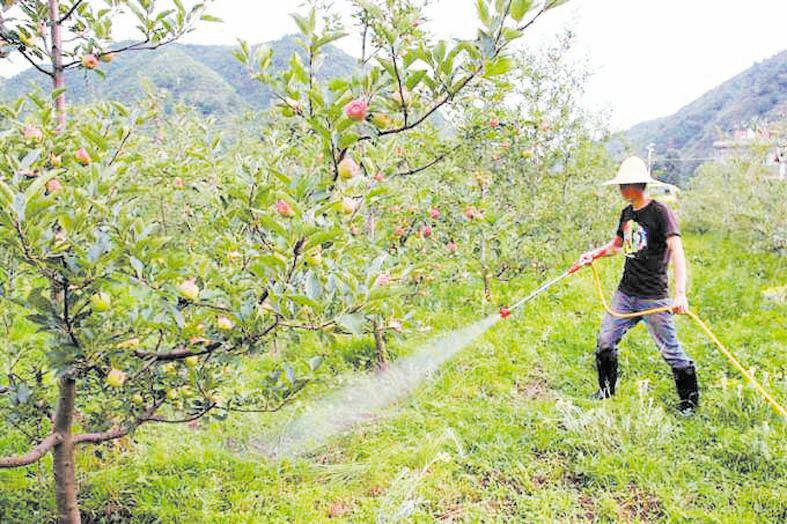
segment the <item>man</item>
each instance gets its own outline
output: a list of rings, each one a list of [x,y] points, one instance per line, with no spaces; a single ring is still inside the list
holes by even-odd
[[[678,341],[672,313],[684,314],[688,309],[686,294],[686,262],[677,220],[673,212],[664,204],[645,197],[646,184],[659,184],[650,175],[644,161],[637,157],[631,157],[622,162],[616,177],[604,185],[618,185],[622,196],[630,204],[621,213],[615,237],[606,246],[581,254],[578,264],[585,265],[602,256],[611,256],[623,251],[626,257],[624,273],[611,304],[613,310],[623,313],[630,313],[658,307],[671,306],[671,311],[630,318],[617,318],[607,313],[603,319],[598,336],[595,354],[599,388],[596,398],[603,399],[614,395],[618,374],[617,345],[625,333],[643,319],[651,336],[666,362],[671,366],[680,400],[679,410],[694,410],[698,406],[699,396],[695,366]],[[671,261],[676,281],[674,298],[670,301],[668,293],[668,265]]]

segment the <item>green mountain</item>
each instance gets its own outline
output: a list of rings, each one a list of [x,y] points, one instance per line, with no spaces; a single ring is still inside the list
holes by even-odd
[[[611,148],[615,153],[626,147],[645,157],[649,143],[654,143],[654,169],[661,171],[667,180],[680,183],[690,177],[703,158],[713,156],[713,142],[723,137],[739,126],[745,127],[754,121],[770,121],[782,118],[787,114],[787,50],[747,69],[684,107],[673,115],[637,124],[622,135]]]
[[[87,102],[98,99],[108,99],[130,102],[144,95],[144,86],[149,83],[155,90],[171,94],[170,103],[182,102],[192,106],[207,115],[222,115],[236,113],[245,109],[261,109],[270,103],[270,92],[260,83],[250,78],[245,69],[231,54],[233,47],[180,44],[175,43],[154,52],[129,52],[119,55],[113,63],[100,65],[107,76],[103,79],[95,74],[76,69],[67,71],[68,95],[72,101]],[[319,78],[331,78],[350,74],[355,67],[356,60],[336,47],[328,45],[317,72]],[[47,87],[48,79],[31,68],[1,82],[0,98],[7,100],[21,96],[33,86]],[[274,68],[285,69],[293,52],[303,53],[292,35],[266,44],[274,50]]]

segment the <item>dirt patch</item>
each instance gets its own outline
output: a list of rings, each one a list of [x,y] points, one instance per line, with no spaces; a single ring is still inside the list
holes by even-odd
[[[627,496],[616,496],[615,498],[619,505],[618,517],[621,521],[630,522],[639,520],[648,522],[663,519],[666,515],[663,506],[656,496],[630,482],[627,489]]]
[[[544,400],[550,398],[550,390],[546,381],[543,377],[537,376],[539,377],[531,377],[524,381],[515,380],[515,387],[518,396],[530,400]]]
[[[352,507],[346,503],[340,502],[335,502],[330,504],[327,510],[327,514],[328,518],[338,518],[342,517],[346,515],[352,511]]]

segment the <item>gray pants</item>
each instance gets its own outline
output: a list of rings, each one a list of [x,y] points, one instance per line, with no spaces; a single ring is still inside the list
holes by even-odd
[[[617,357],[617,345],[627,331],[636,325],[639,321],[644,320],[649,333],[657,346],[664,360],[674,369],[683,369],[693,365],[692,361],[682,348],[677,338],[677,333],[672,312],[661,312],[642,317],[626,318],[622,319],[614,317],[608,313],[603,318],[597,338],[597,344],[596,353],[610,352]],[[617,290],[612,299],[611,308],[617,312],[628,313],[666,306],[672,303],[671,299],[647,299],[629,296]]]

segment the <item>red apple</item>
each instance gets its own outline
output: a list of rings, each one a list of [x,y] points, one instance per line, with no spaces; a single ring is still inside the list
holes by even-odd
[[[62,183],[56,178],[54,178],[49,180],[46,184],[46,188],[49,193],[55,193],[60,190],[62,189]]]
[[[75,156],[76,160],[81,164],[85,166],[89,165],[91,162],[91,158],[89,154],[85,148],[80,148],[76,151]]]
[[[283,200],[279,200],[275,205],[276,211],[282,216],[288,218],[295,216],[295,211],[290,205],[290,204]]]
[[[404,236],[405,232],[405,229],[401,226],[399,226],[395,228],[394,232],[394,236],[399,237],[400,237]]]
[[[433,207],[433,208],[430,209],[429,214],[432,219],[436,220],[440,218],[441,214],[439,210],[439,209]]]
[[[95,69],[98,65],[99,61],[97,57],[93,54],[87,54],[82,57],[81,62],[82,66],[87,69]]]
[[[174,187],[177,189],[183,189],[185,186],[184,180],[180,177],[176,177],[174,180]]]
[[[41,141],[43,138],[43,133],[41,129],[35,126],[29,125],[25,125],[22,131],[23,137],[26,140]]]
[[[449,252],[450,253],[455,253],[458,249],[458,245],[454,242],[453,241],[448,244],[447,245],[447,249]]]
[[[379,183],[383,182],[385,178],[384,179],[384,174],[381,172],[379,172],[374,175],[373,179]]]
[[[177,289],[183,298],[193,301],[199,297],[200,290],[195,281],[195,279],[191,278],[186,280],[179,285]]]
[[[430,226],[428,225],[427,225],[422,228],[422,233],[425,238],[429,238],[431,235],[432,231]]]
[[[505,306],[500,309],[500,314],[501,318],[505,319],[511,315],[511,311],[506,307]]]
[[[359,173],[360,169],[359,165],[350,157],[346,157],[339,163],[338,168],[338,173],[341,178],[346,180],[355,177]]]
[[[490,127],[495,128],[499,127],[500,123],[499,119],[492,117],[489,122]]]
[[[361,99],[355,99],[346,105],[344,109],[346,116],[352,120],[357,121],[363,121],[365,118],[368,110],[368,106],[367,102]]]

